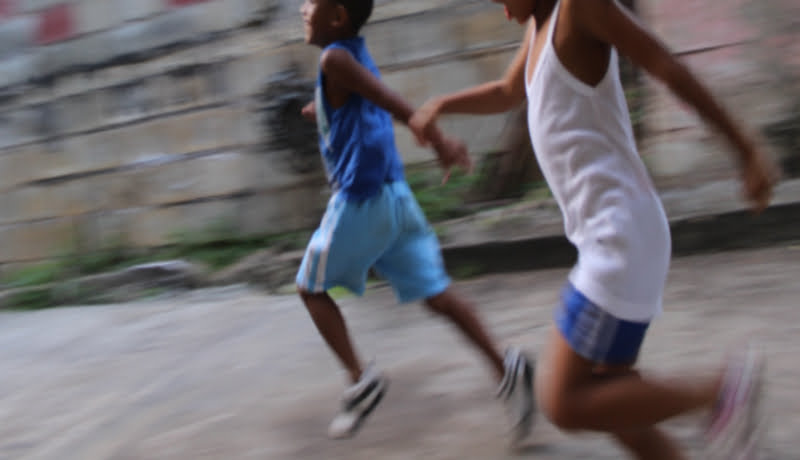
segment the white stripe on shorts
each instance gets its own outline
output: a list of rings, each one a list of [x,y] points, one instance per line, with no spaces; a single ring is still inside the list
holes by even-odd
[[[330,217],[323,220],[328,220],[326,227],[324,224],[321,226],[324,240],[323,248],[320,253],[319,260],[317,266],[315,290],[321,290],[320,286],[324,286],[328,255],[333,236],[340,217],[344,209],[338,210],[334,208],[334,211]]]

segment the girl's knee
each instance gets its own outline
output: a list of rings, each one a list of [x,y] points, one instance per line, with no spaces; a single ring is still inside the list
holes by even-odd
[[[545,395],[540,399],[539,404],[542,412],[554,426],[563,431],[570,432],[578,431],[582,429],[581,422],[581,418],[577,407],[570,400],[568,392],[560,392],[555,395]]]
[[[567,384],[550,370],[543,369],[545,372],[537,372],[536,395],[538,405],[543,415],[554,425],[563,431],[570,432],[581,430],[581,419],[579,411],[581,409],[575,404],[576,396]]]

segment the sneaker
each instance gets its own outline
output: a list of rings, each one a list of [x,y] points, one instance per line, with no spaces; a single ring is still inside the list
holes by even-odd
[[[342,407],[340,413],[336,415],[329,427],[329,437],[333,439],[340,439],[352,437],[359,429],[365,420],[380,402],[388,387],[388,380],[371,364],[363,372],[359,381],[346,390],[342,398]]]
[[[736,460],[754,460],[758,458],[760,444],[759,439],[763,431],[763,425],[759,408],[762,394],[764,363],[763,359],[753,344],[748,344],[742,351],[740,355],[731,359],[727,367],[718,399],[712,410],[711,420],[706,434],[707,442],[707,458],[711,460],[715,459]]]
[[[518,442],[527,437],[531,432],[535,416],[534,395],[534,362],[517,348],[509,348],[506,352],[504,361],[505,373],[497,391],[497,397],[503,401],[511,422],[513,442]]]

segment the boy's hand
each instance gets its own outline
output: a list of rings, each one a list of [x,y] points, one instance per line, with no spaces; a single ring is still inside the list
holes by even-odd
[[[408,122],[408,126],[414,135],[417,141],[420,146],[428,146],[432,141],[431,136],[433,133],[438,113],[438,102],[434,99],[430,99],[417,110],[411,117]]]
[[[755,212],[761,212],[768,206],[772,195],[773,187],[779,176],[779,171],[775,164],[760,150],[752,147],[746,154],[743,166],[743,184],[745,197],[752,202],[753,208]]]
[[[312,101],[302,108],[301,113],[303,117],[310,121],[316,121],[316,116],[315,103],[316,102]]]
[[[460,167],[469,173],[472,172],[473,164],[468,152],[466,145],[462,142],[456,139],[445,136],[442,136],[440,140],[433,146],[437,153],[437,157],[440,167],[446,172],[441,183],[446,184],[450,176],[453,167],[456,166]]]

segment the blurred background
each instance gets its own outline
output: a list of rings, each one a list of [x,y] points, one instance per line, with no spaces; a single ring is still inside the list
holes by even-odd
[[[294,459],[517,459],[505,446],[505,425],[486,421],[502,415],[484,371],[454,333],[417,309],[396,309],[390,289],[371,277],[366,300],[333,290],[368,357],[380,356],[395,380],[387,400],[357,441],[335,444],[325,440],[325,426],[336,409],[344,381],[294,293],[293,280],[310,233],[318,223],[329,194],[319,158],[315,126],[301,119],[300,108],[312,98],[319,49],[304,44],[299,0],[0,0],[0,459]],[[769,400],[775,421],[764,459],[787,460],[797,458],[800,312],[800,8],[797,0],[629,0],[623,1],[698,73],[723,103],[757,135],[784,170],[771,208],[754,219],[742,201],[730,149],[696,115],[646,75],[620,62],[639,149],[660,193],[671,222],[675,257],[666,296],[666,313],[651,330],[642,360],[662,372],[680,364],[714,369],[726,346],[755,331],[769,353]],[[476,303],[499,338],[535,350],[544,339],[560,286],[576,254],[564,238],[560,214],[538,172],[521,109],[497,117],[447,117],[442,127],[466,141],[479,166],[473,175],[456,175],[443,187],[430,151],[418,148],[404,126],[395,132],[411,186],[442,241],[445,260],[461,291]],[[502,76],[521,39],[524,28],[506,22],[501,8],[486,0],[379,0],[363,33],[388,85],[418,105],[429,97]],[[534,434],[541,446],[521,455],[539,459],[620,459],[606,439],[568,440],[542,421]],[[693,425],[681,420],[670,427],[685,445],[700,449]]]
[[[33,264],[62,260],[34,270],[33,278],[56,279],[70,274],[90,274],[113,266],[180,255],[220,268],[255,249],[281,241],[284,248],[300,248],[319,217],[327,195],[312,126],[298,117],[299,108],[311,98],[318,50],[303,43],[298,0],[0,0],[0,267],[11,285],[22,283],[14,274]],[[760,133],[790,179],[800,173],[798,150],[800,118],[800,5],[794,0],[626,1],[753,131]],[[388,84],[418,105],[430,96],[499,77],[515,51],[524,28],[508,25],[496,6],[486,1],[379,1],[364,33]],[[520,111],[493,117],[453,117],[444,122],[448,131],[465,139],[481,166],[479,173],[438,189],[430,152],[416,147],[406,129],[398,127],[397,138],[409,170],[409,179],[432,220],[439,221],[515,202],[547,199],[548,191],[538,176]],[[662,87],[623,63],[624,78],[642,155],[661,190],[688,190],[734,177],[726,145]]]

